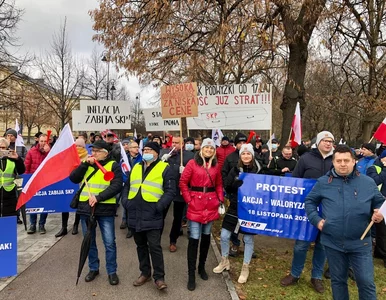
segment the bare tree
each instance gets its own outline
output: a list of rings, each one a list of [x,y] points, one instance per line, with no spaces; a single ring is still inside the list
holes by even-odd
[[[106,83],[107,73],[104,64],[101,59],[102,57],[102,53],[97,51],[94,47],[91,58],[90,60],[89,58],[87,72],[85,76],[84,94],[91,98],[95,100],[102,99],[106,99]]]

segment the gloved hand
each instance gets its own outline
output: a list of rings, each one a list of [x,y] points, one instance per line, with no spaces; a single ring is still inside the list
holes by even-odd
[[[234,189],[235,188],[238,188],[242,186],[243,184],[243,180],[237,179],[236,179],[233,184]]]
[[[184,166],[180,166],[179,169],[179,173],[182,174],[183,172],[185,167]]]
[[[161,159],[162,161],[166,161],[172,156],[169,154],[164,154]]]

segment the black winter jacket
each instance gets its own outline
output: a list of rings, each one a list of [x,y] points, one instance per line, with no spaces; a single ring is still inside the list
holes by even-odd
[[[224,162],[224,164],[221,171],[222,177],[223,183],[231,170],[233,168],[237,167],[237,166],[239,159],[239,150],[236,149],[235,151],[227,156]]]
[[[312,149],[311,151],[306,153],[301,156],[292,174],[292,177],[302,178],[317,179],[325,174],[331,169],[332,165],[332,153],[324,159],[318,149]]]
[[[148,202],[142,199],[141,188],[140,188],[136,196],[132,200],[128,200],[128,195],[130,188],[130,173],[122,193],[122,204],[125,208],[127,212],[127,221],[128,227],[133,229],[138,232],[162,228],[164,223],[163,213],[166,208],[172,201],[176,194],[176,183],[170,167],[168,165],[163,172],[163,187],[164,193],[158,202]],[[151,163],[148,167],[144,167],[145,162],[140,162],[144,171],[143,180],[145,179],[147,175],[160,160],[160,158]]]
[[[121,192],[123,183],[122,176],[122,171],[120,166],[118,163],[114,162],[112,166],[112,172],[114,172],[114,178],[110,181],[110,185],[103,191],[99,195],[95,195],[98,202],[95,207],[94,216],[115,216],[116,210],[116,205],[112,204],[105,204],[102,202],[116,196],[117,194]],[[99,168],[95,164],[91,165],[86,162],[82,162],[76,169],[72,171],[69,178],[74,183],[81,183],[84,178],[86,173],[89,166],[91,166],[95,169]],[[88,201],[86,202],[79,202],[79,205],[77,211],[78,214],[86,215],[90,215],[91,211]],[[114,159],[108,158],[103,161],[98,162],[103,166]],[[88,189],[85,186],[84,189]]]

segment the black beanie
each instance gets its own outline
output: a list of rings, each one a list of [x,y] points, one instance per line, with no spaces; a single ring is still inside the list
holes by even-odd
[[[243,133],[238,133],[235,137],[234,144],[236,145],[240,142],[246,142],[247,140],[246,134],[245,136]]]
[[[374,144],[370,143],[364,143],[362,146],[362,148],[364,148],[372,152],[373,153],[377,152],[376,151],[376,146]]]
[[[188,137],[185,139],[185,143],[190,142],[193,144],[195,144],[195,141],[193,137]]]
[[[161,151],[159,144],[156,142],[148,142],[144,147],[144,148],[147,147],[153,149],[156,153],[157,151],[158,156],[160,153],[160,149]]]

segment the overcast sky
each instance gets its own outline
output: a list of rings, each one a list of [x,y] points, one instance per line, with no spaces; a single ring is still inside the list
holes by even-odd
[[[101,52],[104,50],[102,45],[92,41],[93,34],[91,17],[88,15],[88,11],[98,7],[98,0],[16,0],[16,6],[24,11],[21,22],[18,25],[18,30],[16,34],[19,38],[19,43],[23,45],[19,51],[23,54],[28,52],[32,54],[36,53],[37,55],[45,50],[50,48],[50,44],[53,34],[59,30],[60,26],[64,22],[64,18],[67,17],[67,26],[68,36],[74,54],[79,57],[87,58],[91,57],[92,50],[95,46]],[[149,106],[147,103],[149,98],[154,96],[155,92],[152,88],[141,88],[135,77],[130,77],[130,79],[126,84],[132,98],[140,92],[142,105],[145,107]]]

